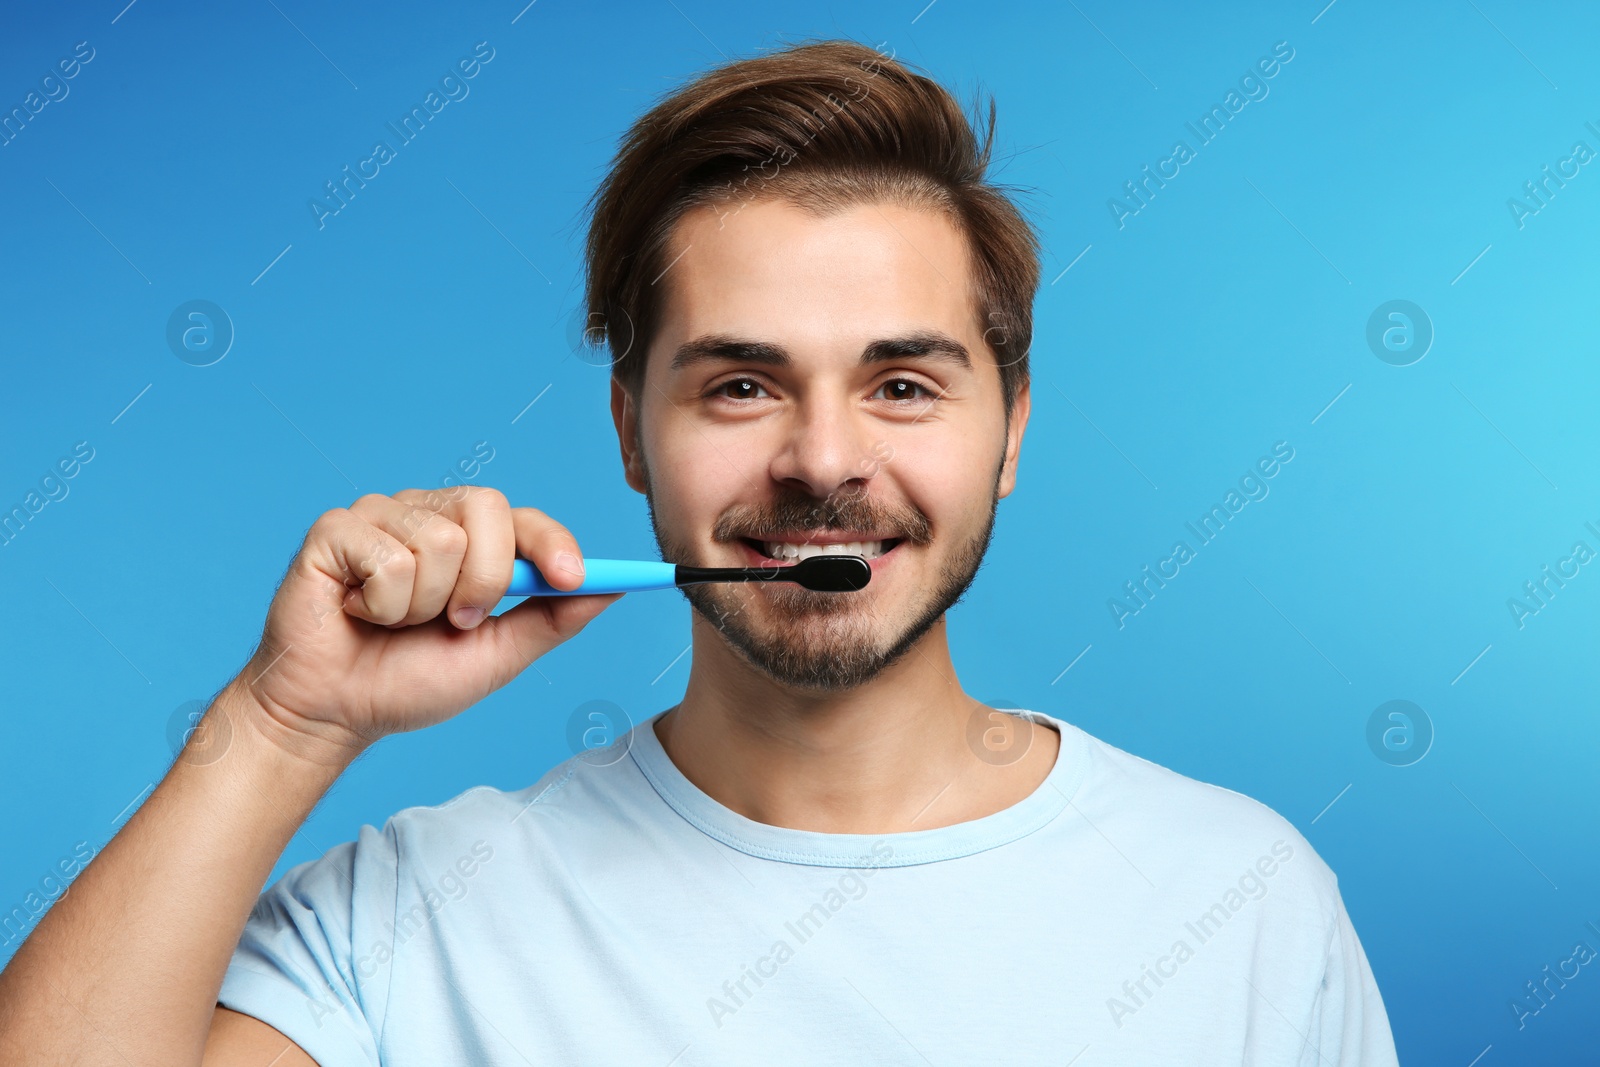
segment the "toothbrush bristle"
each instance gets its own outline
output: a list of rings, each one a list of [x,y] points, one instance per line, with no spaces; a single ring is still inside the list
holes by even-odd
[[[818,555],[802,560],[791,568],[794,573],[790,579],[813,591],[838,592],[854,591],[865,587],[871,580],[871,566],[863,557],[852,555]]]

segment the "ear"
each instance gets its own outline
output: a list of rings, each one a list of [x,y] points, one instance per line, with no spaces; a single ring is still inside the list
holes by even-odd
[[[1004,462],[997,492],[1000,497],[1008,496],[1015,488],[1021,443],[1031,409],[1031,380],[1022,382],[1016,395],[1009,421]]]
[[[639,438],[638,409],[636,402],[617,376],[611,377],[611,410],[618,437],[625,478],[629,486],[641,494],[646,493],[646,483],[643,476]]]

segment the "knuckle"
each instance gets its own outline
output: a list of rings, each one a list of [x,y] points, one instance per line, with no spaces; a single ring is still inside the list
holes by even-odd
[[[499,490],[492,487],[470,486],[465,488],[469,490],[468,499],[476,506],[509,511],[510,507],[508,498]]]
[[[381,562],[380,569],[384,576],[409,581],[415,577],[417,566],[415,558],[410,552],[396,551],[390,548]]]
[[[440,501],[442,505],[448,503],[456,503],[470,499],[476,487],[460,483],[453,484],[443,484],[429,493],[430,498]]]
[[[408,506],[398,523],[404,534],[404,543],[408,546],[412,545],[425,530],[434,525],[433,520],[438,516],[437,512],[421,506]]]
[[[460,556],[465,554],[468,544],[468,535],[465,529],[456,523],[442,519],[436,522],[431,522],[418,533],[419,546],[432,553],[449,556]]]
[[[416,506],[425,510],[436,513],[441,512],[456,499],[445,491],[441,489],[431,489],[429,490],[414,490],[412,495],[408,497],[408,501],[414,501]]]
[[[362,569],[375,577],[381,573],[385,576],[407,576],[415,573],[415,558],[410,552],[401,550],[393,538],[385,536],[377,541],[362,562]]]
[[[393,573],[406,574],[414,573],[416,566],[416,556],[402,545],[398,544],[393,538],[386,538],[381,541],[379,551],[386,566],[390,567]]]
[[[348,509],[341,507],[335,507],[324,512],[312,523],[312,529],[321,532],[326,532],[330,527],[334,527],[344,524],[352,514]]]

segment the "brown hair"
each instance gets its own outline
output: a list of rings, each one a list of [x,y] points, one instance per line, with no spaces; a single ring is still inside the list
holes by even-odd
[[[690,207],[721,204],[729,214],[760,196],[783,199],[820,216],[860,202],[891,201],[943,211],[968,239],[972,255],[975,314],[1000,372],[1007,416],[1020,386],[1027,381],[1033,299],[1039,283],[1039,241],[1033,228],[999,186],[985,180],[994,133],[995,107],[991,98],[982,142],[948,90],[866,45],[844,39],[803,43],[712,69],[658,102],[626,132],[609,172],[590,200],[594,211],[586,243],[588,341],[606,340],[615,375],[636,397],[644,381],[646,352],[658,321],[663,252],[674,225]]]

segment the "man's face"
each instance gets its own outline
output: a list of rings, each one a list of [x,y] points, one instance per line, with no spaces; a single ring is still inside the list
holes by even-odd
[[[644,493],[664,560],[699,566],[779,568],[822,546],[842,546],[871,558],[872,579],[864,589],[843,593],[812,592],[789,582],[716,583],[685,587],[693,607],[749,661],[778,683],[809,690],[847,689],[865,683],[912,647],[966,591],[987,549],[998,499],[1011,492],[1030,400],[1024,386],[1007,425],[998,366],[973,309],[966,241],[942,214],[874,203],[818,219],[785,202],[764,199],[732,212],[698,208],[680,220],[667,255],[661,320],[648,354],[642,396],[632,397],[614,383],[613,404],[629,485]]]

